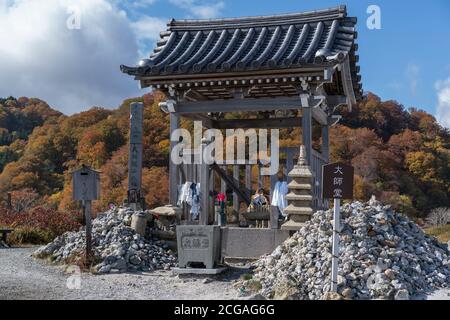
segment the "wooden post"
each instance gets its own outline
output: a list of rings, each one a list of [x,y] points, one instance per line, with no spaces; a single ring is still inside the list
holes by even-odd
[[[327,126],[322,126],[322,155],[327,163],[329,163],[330,159],[329,158],[329,125],[325,125]]]
[[[252,166],[251,164],[247,164],[245,168],[245,182],[246,188],[252,191]]]
[[[210,171],[209,174],[209,194],[213,196],[210,196],[209,199],[209,206],[210,210],[209,219],[209,223],[214,223],[216,219],[215,208],[214,202],[215,202],[214,190],[215,184],[215,177],[214,172]],[[208,169],[209,171],[209,166]]]
[[[86,235],[86,265],[89,267],[92,261],[92,227],[91,216],[92,218],[91,211],[91,200],[87,200],[85,201],[84,202],[84,211],[86,226],[85,225]]]
[[[340,226],[339,228],[340,218],[340,199],[334,198],[333,222],[333,226],[332,247],[332,257],[331,280],[331,292],[337,292],[337,284],[339,251],[339,232]]]
[[[226,182],[222,179],[221,180],[221,192],[225,194],[226,194],[227,188]],[[221,167],[224,172],[227,173],[227,167],[226,165],[222,165]]]
[[[179,183],[178,178],[177,165],[174,164],[170,158],[169,161],[169,200],[170,204],[176,206],[178,198],[178,185]],[[180,115],[175,112],[171,112],[169,118],[170,116],[170,134],[172,137],[172,133],[180,127]],[[170,140],[170,151],[169,158],[173,149],[179,141],[174,141]]]
[[[143,127],[143,103],[130,103],[130,141],[129,150],[128,173],[128,202],[135,211],[137,204],[141,203],[141,189],[142,167],[142,149]]]
[[[261,188],[262,188],[263,184],[261,173],[261,166],[258,164],[258,189]]]
[[[274,188],[277,181],[277,174],[275,174],[270,176],[270,191],[269,195],[270,193],[269,202],[273,201],[272,200],[272,197]]]
[[[198,165],[199,169],[200,193],[200,208],[199,225],[208,225],[209,209],[210,202],[209,199],[209,189],[210,191],[209,184],[210,179],[209,176],[210,172],[209,169],[209,165],[204,162],[203,157],[203,151],[206,146],[206,142],[202,141],[201,145],[199,149],[202,159],[201,164]]]
[[[239,214],[240,204],[238,195],[234,192],[233,193],[233,215],[234,217],[232,223],[238,223],[239,221]],[[239,165],[235,164],[233,166],[233,177],[237,182],[237,183],[238,188],[240,184],[239,177]]]
[[[312,112],[311,107],[302,107],[302,138],[303,144],[305,148],[307,165],[311,165],[312,153]]]

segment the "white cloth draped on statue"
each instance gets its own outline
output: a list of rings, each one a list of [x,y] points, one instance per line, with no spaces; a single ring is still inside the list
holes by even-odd
[[[273,206],[277,206],[282,214],[284,215],[284,210],[287,206],[286,195],[288,193],[288,189],[287,182],[285,181],[277,181],[274,187],[271,204]]]
[[[180,206],[184,203],[187,203],[190,207],[191,220],[197,220],[199,215],[200,207],[200,183],[190,182],[188,181],[178,187],[178,191],[179,196],[178,198],[177,205]]]

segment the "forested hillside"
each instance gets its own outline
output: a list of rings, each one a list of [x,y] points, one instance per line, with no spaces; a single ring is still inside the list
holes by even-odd
[[[143,190],[149,207],[168,203],[168,174],[167,170],[169,146],[168,116],[159,110],[158,103],[162,98],[160,93],[127,100],[116,110],[108,110],[96,107],[82,113],[66,116],[52,109],[42,100],[23,98],[0,99],[0,194],[5,202],[7,192],[11,191],[17,206],[26,199],[27,209],[41,204],[64,212],[75,208],[71,198],[70,170],[84,163],[102,171],[102,199],[94,204],[97,210],[104,209],[109,202],[120,203],[126,197],[127,175],[127,147],[129,123],[129,104],[134,101],[145,102],[144,123]],[[355,194],[358,199],[367,199],[373,194],[410,216],[423,217],[432,207],[449,206],[450,178],[450,135],[448,130],[441,127],[431,115],[418,109],[405,110],[403,106],[393,101],[381,101],[376,95],[368,94],[364,100],[350,112],[342,110],[343,120],[331,130],[331,160],[350,162],[355,168]],[[300,139],[300,129],[284,130],[282,145],[298,146]]]

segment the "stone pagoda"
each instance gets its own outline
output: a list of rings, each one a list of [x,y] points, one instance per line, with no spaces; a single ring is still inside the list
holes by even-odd
[[[288,201],[289,205],[285,208],[284,213],[288,215],[288,221],[281,226],[281,229],[290,230],[299,230],[305,221],[309,220],[313,212],[312,205],[312,180],[313,176],[310,168],[306,161],[306,155],[305,148],[302,144],[300,148],[299,158],[297,164],[287,175],[293,179],[288,185],[289,192],[286,196],[286,200]]]

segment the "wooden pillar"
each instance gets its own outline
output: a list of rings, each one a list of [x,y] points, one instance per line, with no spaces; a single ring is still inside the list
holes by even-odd
[[[198,165],[199,170],[200,194],[200,206],[199,225],[208,225],[210,207],[209,192],[210,188],[209,187],[210,178],[209,176],[210,174],[209,165],[204,162],[202,157],[201,164]],[[202,142],[201,147],[200,145],[199,151],[201,152],[201,156],[203,155],[203,151],[207,144]]]
[[[233,220],[235,220],[230,222],[234,223],[238,223],[239,218],[239,214],[240,204],[238,195],[234,192],[233,193]],[[238,188],[240,184],[239,181],[239,165],[235,164],[233,166],[233,177],[236,181],[237,183]]]
[[[277,181],[277,174],[275,174],[270,176],[270,191],[269,195],[270,193],[269,202],[273,201],[272,200],[272,197],[274,188]]]
[[[305,148],[306,154],[306,161],[308,165],[311,165],[312,153],[312,112],[311,107],[302,107],[302,141]]]
[[[221,180],[221,192],[225,194],[226,194],[227,188],[227,186],[224,180],[222,178]],[[222,165],[221,167],[224,172],[227,173],[227,167],[226,165]]]
[[[330,161],[329,148],[329,125],[325,125],[327,126],[322,126],[322,155],[327,163],[331,162]]]
[[[174,164],[170,158],[172,150],[179,141],[174,141],[170,140],[169,167],[169,200],[170,204],[175,206],[177,204],[178,190],[178,183],[179,185],[177,165]],[[180,114],[175,112],[171,112],[169,118],[170,116],[170,134],[172,137],[172,133],[180,127]]]
[[[247,189],[252,190],[252,165],[248,164],[247,164],[245,168],[245,185]]]
[[[214,190],[215,184],[215,175],[213,171],[211,169],[209,172],[209,195],[210,193],[209,200],[209,211],[210,209],[209,216],[209,223],[214,223],[216,219],[214,202],[215,202]]]
[[[258,178],[257,176],[258,180],[257,179],[258,183],[258,190],[260,187],[261,189],[263,184],[261,172],[261,167],[258,163]]]

